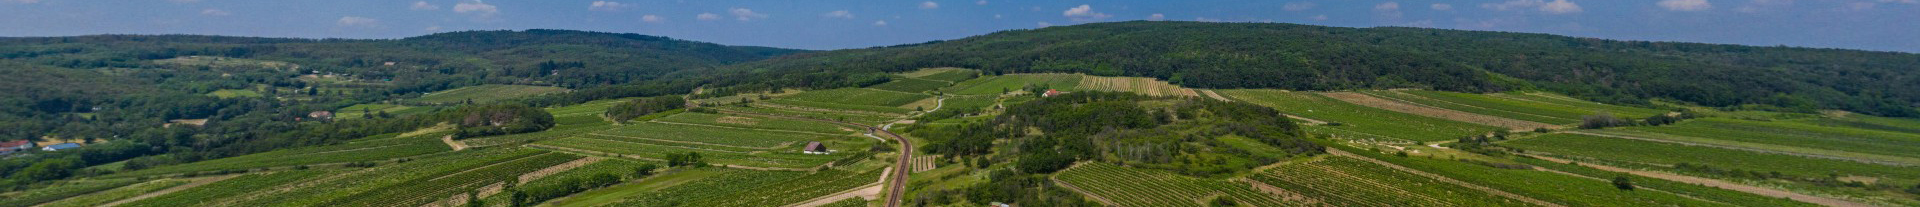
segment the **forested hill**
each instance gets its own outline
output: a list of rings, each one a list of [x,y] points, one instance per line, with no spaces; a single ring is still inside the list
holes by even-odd
[[[1486,92],[1527,89],[1549,90],[1612,103],[1643,104],[1656,97],[1713,106],[1752,104],[1782,106],[1792,110],[1839,109],[1890,116],[1917,116],[1915,105],[1920,102],[1920,54],[1848,50],[1638,41],[1621,41],[1536,34],[1413,28],[1351,28],[1269,23],[1221,23],[1133,21],[1007,31],[955,40],[896,46],[806,54],[734,66],[732,73],[765,72],[760,79],[735,79],[747,87],[814,87],[869,83],[871,75],[851,75],[844,79],[822,78],[819,72],[862,73],[903,71],[926,67],[966,67],[983,69],[993,73],[1074,72],[1098,75],[1156,77],[1189,87],[1216,88],[1277,88],[1303,90],[1324,90],[1366,88],[1423,88],[1470,92]]]
[[[288,130],[263,127],[269,122],[288,122],[311,111],[336,109],[346,105],[407,99],[428,92],[485,84],[506,84],[552,86],[577,89],[645,82],[670,72],[714,67],[809,51],[761,47],[732,46],[646,35],[558,30],[452,32],[401,39],[310,39],[235,37],[195,35],[98,35],[63,37],[0,37],[0,95],[0,126],[9,126],[0,133],[0,139],[38,138],[47,135],[76,138],[124,136],[177,119],[213,119],[206,133],[243,140],[256,138],[260,134],[230,133],[253,130],[263,133]],[[224,122],[253,124],[231,126],[233,131],[220,131]]]

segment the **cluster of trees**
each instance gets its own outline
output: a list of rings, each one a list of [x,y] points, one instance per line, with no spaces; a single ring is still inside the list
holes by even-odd
[[[465,138],[541,131],[555,126],[554,117],[549,113],[542,109],[514,103],[502,104],[483,105],[462,107],[446,112],[460,117],[456,120],[448,120],[458,126],[457,138]]]
[[[666,158],[669,167],[693,166],[697,167],[704,166],[708,166],[708,165],[698,152],[687,152],[683,153],[667,153]]]
[[[1620,41],[1538,34],[1415,28],[1349,28],[1286,24],[1133,21],[1007,31],[961,39],[900,46],[821,52],[729,66],[727,72],[754,74],[729,83],[764,83],[787,87],[848,87],[844,82],[779,80],[829,73],[855,74],[907,71],[931,67],[963,67],[980,69],[990,74],[1048,72],[1083,73],[1108,76],[1154,77],[1184,86],[1206,88],[1275,88],[1297,90],[1323,90],[1369,88],[1420,88],[1466,92],[1484,92],[1541,89],[1614,104],[1647,105],[1650,99],[1661,98],[1714,106],[1763,104],[1798,110],[1838,109],[1885,116],[1920,116],[1920,82],[1908,81],[1920,77],[1920,73],[1909,69],[1920,64],[1920,55],[1891,52],[1636,41]]]
[[[1289,156],[1323,153],[1325,148],[1304,139],[1305,135],[1296,124],[1273,109],[1249,104],[1189,98],[1155,97],[1116,92],[1084,91],[1030,101],[1007,107],[1006,112],[985,121],[946,126],[913,125],[905,129],[916,136],[927,138],[929,143],[921,148],[930,153],[941,154],[960,160],[1009,160],[1020,173],[1049,173],[1068,167],[1074,162],[1096,160],[1126,164],[1136,167],[1162,169],[1198,176],[1210,176],[1230,174]],[[1281,152],[1250,152],[1215,139],[1224,136],[1246,137],[1285,150]],[[996,143],[1006,143],[998,158],[977,158],[995,151]],[[1030,134],[1028,129],[1038,129],[1042,134]]]
[[[680,97],[674,96],[659,96],[661,97],[640,98],[625,102],[619,103],[609,108],[604,114],[615,121],[624,122],[633,118],[664,111],[683,108],[686,106],[686,101]]]

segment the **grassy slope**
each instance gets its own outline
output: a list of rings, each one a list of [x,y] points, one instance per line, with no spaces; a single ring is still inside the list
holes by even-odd
[[[1309,129],[1322,133],[1336,133],[1348,136],[1377,137],[1416,141],[1432,141],[1447,140],[1486,133],[1501,129],[1494,127],[1402,113],[1356,105],[1305,92],[1289,92],[1277,90],[1225,90],[1219,92],[1224,95],[1248,102],[1274,108],[1282,112],[1323,121],[1341,123],[1341,126],[1310,127]]]

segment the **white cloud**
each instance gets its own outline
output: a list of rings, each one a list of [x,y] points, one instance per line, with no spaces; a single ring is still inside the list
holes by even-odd
[[[824,17],[831,18],[836,18],[851,19],[856,17],[847,10],[837,10],[839,11],[834,11],[823,14]]]
[[[1543,0],[1510,0],[1510,1],[1499,3],[1484,3],[1480,5],[1483,8],[1501,11],[1529,9],[1536,9],[1539,11],[1554,14],[1561,14],[1578,13],[1584,10],[1578,4],[1565,0],[1555,0],[1551,2]]]
[[[1374,10],[1379,11],[1394,11],[1399,9],[1400,7],[1398,3],[1394,2],[1384,2],[1386,3],[1377,4],[1374,8]]]
[[[1656,4],[1671,11],[1702,11],[1710,8],[1713,6],[1706,0],[1662,0]]]
[[[347,27],[375,27],[379,25],[379,20],[371,18],[351,16],[345,16],[337,20],[337,25]]]
[[[1151,14],[1147,19],[1147,20],[1152,21],[1160,21],[1165,20],[1165,14],[1156,13],[1155,14]]]
[[[1435,3],[1430,6],[1431,9],[1436,10],[1444,11],[1453,9],[1453,6],[1449,4],[1441,3]]]
[[[1311,2],[1290,2],[1283,5],[1283,10],[1290,11],[1301,11],[1311,9],[1318,5]]]
[[[667,21],[662,17],[658,16],[649,14],[650,15],[644,15],[640,18],[643,22],[654,23],[661,23]]]
[[[1054,26],[1051,23],[1042,21],[1043,22],[1037,22],[1037,26],[1042,28]]]
[[[232,14],[229,12],[217,9],[206,9],[199,13],[203,15],[214,16],[227,16]]]
[[[478,15],[480,17],[491,17],[499,12],[496,6],[475,0],[477,1],[457,3],[452,10],[458,13]]]
[[[887,26],[888,24],[886,21],[882,20],[878,20],[873,23],[874,26]]]
[[[423,1],[416,1],[410,6],[410,10],[417,10],[415,11],[424,10],[436,10],[440,8],[439,6],[431,4],[427,2]]]
[[[720,19],[721,18],[719,15],[711,13],[702,13],[697,15],[696,14],[696,19],[705,21],[716,20]]]
[[[38,3],[41,1],[39,0],[0,0],[1,1],[3,1],[7,3],[24,4],[31,4]]]
[[[608,1],[595,1],[590,3],[589,10],[592,11],[618,11],[627,7],[631,5],[618,2]]]
[[[1067,17],[1075,21],[1095,21],[1111,17],[1111,15],[1092,11],[1090,5],[1083,4],[1073,8],[1063,11],[1063,16]]]
[[[1323,21],[1329,19],[1329,17],[1325,15],[1317,15],[1309,18],[1316,21]]]
[[[937,3],[932,1],[925,1],[920,4],[919,8],[924,9],[936,9],[940,7],[941,6]]]
[[[1583,10],[1579,5],[1567,0],[1555,0],[1555,1],[1546,3],[1540,7],[1540,10],[1546,12],[1556,14],[1565,14],[1582,12]]]
[[[988,3],[989,2],[985,0],[981,0],[979,1],[975,1],[976,5],[987,5]]]
[[[768,15],[757,13],[749,9],[745,8],[733,8],[729,10],[730,14],[734,16],[736,20],[743,21],[749,21],[753,19],[762,19],[768,17]]]

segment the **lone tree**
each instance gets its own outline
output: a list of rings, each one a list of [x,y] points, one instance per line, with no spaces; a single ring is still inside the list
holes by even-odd
[[[1617,188],[1624,190],[1634,190],[1635,186],[1631,182],[1630,178],[1623,176],[1617,176],[1612,179],[1612,184]]]

